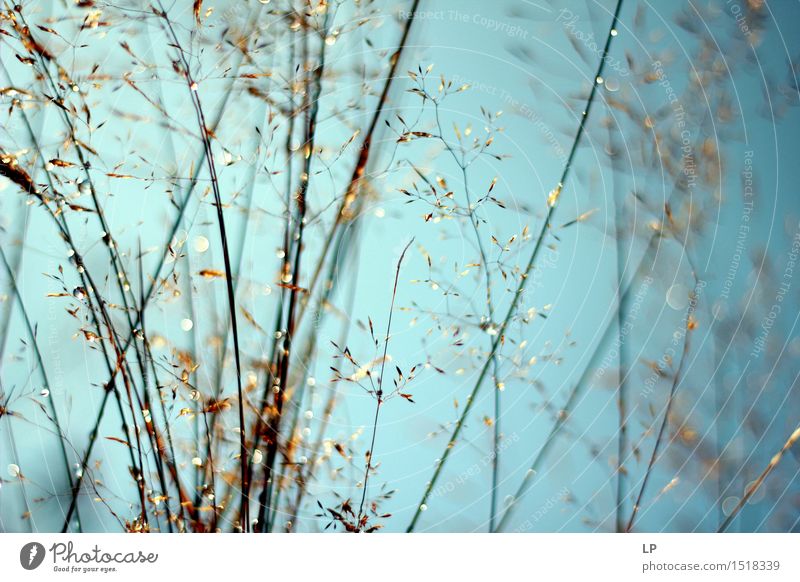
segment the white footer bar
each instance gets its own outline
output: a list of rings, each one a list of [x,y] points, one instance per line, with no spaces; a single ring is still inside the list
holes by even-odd
[[[246,535],[239,534],[171,535],[80,534],[76,535],[0,534],[0,580],[96,579],[141,582],[155,576],[154,580],[193,580],[233,582],[247,578],[270,580],[293,578],[309,582],[414,577],[410,582],[444,579],[485,580],[721,580],[762,580],[767,581],[800,580],[800,537],[796,534],[519,534],[496,535],[480,534],[338,534]]]

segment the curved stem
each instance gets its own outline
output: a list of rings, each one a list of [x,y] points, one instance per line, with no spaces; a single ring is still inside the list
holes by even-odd
[[[371,463],[373,456],[379,416],[381,406],[383,402],[383,392],[382,387],[384,379],[384,374],[390,336],[394,307],[398,285],[401,266],[407,251],[414,240],[413,237],[403,250],[397,264],[392,296],[389,313],[380,374],[378,381],[378,389],[376,394],[377,400],[370,447],[368,453],[364,479],[362,495],[359,507],[357,525],[360,529],[363,513],[363,507],[366,499],[369,475],[371,468]]]
[[[559,182],[548,201],[548,210],[528,262],[521,276],[511,304],[494,340],[489,357],[484,365],[468,398],[464,409],[446,446],[440,462],[437,466],[431,479],[426,488],[406,532],[412,532],[416,526],[425,505],[452,451],[476,398],[478,392],[489,369],[492,360],[504,338],[505,331],[516,313],[516,309],[550,226],[550,221],[557,206],[561,191],[569,175],[578,147],[585,132],[587,122],[597,91],[598,83],[593,83],[579,126]],[[602,76],[606,60],[617,24],[623,0],[618,0],[615,9],[595,78]]]

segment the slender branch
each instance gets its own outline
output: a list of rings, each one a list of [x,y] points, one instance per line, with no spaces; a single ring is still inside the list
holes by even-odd
[[[230,322],[233,339],[237,386],[239,422],[240,464],[242,495],[242,513],[240,521],[241,531],[245,534],[249,529],[249,502],[245,493],[248,473],[248,453],[247,449],[244,413],[244,395],[243,391],[235,294],[233,284],[231,263],[221,195],[209,130],[200,98],[198,87],[191,73],[191,69],[179,39],[163,5],[159,0],[160,13],[172,37],[183,64],[183,71],[192,99],[205,151],[206,162],[211,180],[223,257]]]
[[[313,293],[322,271],[325,260],[330,249],[334,247],[332,242],[336,233],[344,223],[359,215],[350,208],[355,203],[363,199],[359,194],[364,176],[367,169],[372,151],[373,138],[382,115],[405,48],[420,4],[420,0],[414,0],[409,12],[409,16],[396,50],[390,60],[391,65],[379,99],[359,150],[359,156],[355,164],[343,197],[337,211],[335,222],[322,246],[322,253],[308,285],[309,297]],[[302,319],[305,309],[300,312],[299,319]]]
[[[798,426],[790,436],[779,451],[772,457],[769,463],[756,480],[746,488],[745,493],[735,507],[724,521],[718,528],[718,533],[725,532],[730,525],[740,512],[744,506],[760,487],[769,475],[777,466],[785,453],[789,451],[800,439],[800,426]]]
[[[39,348],[35,330],[31,322],[13,271],[1,246],[0,249],[0,257],[11,282],[11,286],[19,304],[20,308],[42,378],[43,384],[48,393],[47,399],[57,433],[62,457],[65,468],[65,472],[70,489],[73,485],[71,466],[65,443],[67,436],[61,425],[55,401],[56,396],[51,388],[41,352]]]
[[[649,479],[653,471],[669,420],[677,388],[682,380],[682,373],[690,347],[691,332],[694,326],[693,321],[694,304],[690,302],[686,318],[684,345],[679,364],[674,376],[660,426],[649,462],[636,500],[624,532],[631,532],[643,499]]]
[[[490,367],[493,357],[503,341],[505,332],[515,313],[520,299],[524,291],[529,275],[533,268],[550,226],[550,221],[558,204],[560,194],[569,175],[578,147],[585,132],[586,125],[599,85],[594,81],[574,140],[558,185],[548,198],[548,210],[528,262],[521,276],[511,304],[494,340],[490,354],[480,372],[450,439],[416,509],[413,517],[406,531],[410,532],[414,530],[429,497],[453,449],[470,411],[476,400],[477,394]],[[616,6],[599,63],[595,78],[601,77],[605,64],[617,24],[623,0],[618,0]]]
[[[392,296],[387,325],[380,375],[378,381],[378,388],[376,394],[376,406],[374,419],[372,429],[372,434],[370,447],[367,453],[367,461],[364,478],[362,496],[359,506],[357,527],[361,528],[363,516],[363,508],[367,494],[368,482],[374,450],[380,409],[384,401],[382,387],[384,379],[384,374],[390,337],[394,306],[396,297],[401,267],[407,251],[414,240],[413,237],[403,249],[397,264]]]
[[[269,522],[270,501],[274,477],[274,465],[279,445],[280,428],[288,383],[288,374],[292,350],[292,342],[296,326],[295,314],[298,302],[298,287],[301,271],[301,260],[303,255],[308,191],[311,177],[311,166],[313,159],[317,133],[316,129],[326,60],[326,44],[323,40],[321,44],[319,63],[314,72],[312,87],[312,93],[308,94],[309,106],[305,137],[305,160],[297,197],[298,212],[293,271],[292,276],[295,283],[290,292],[283,346],[279,353],[278,390],[275,396],[275,411],[267,428],[270,440],[265,461],[264,490],[259,500],[259,515],[265,512],[264,521],[257,524],[263,532]],[[326,38],[330,12],[326,12],[323,28]]]

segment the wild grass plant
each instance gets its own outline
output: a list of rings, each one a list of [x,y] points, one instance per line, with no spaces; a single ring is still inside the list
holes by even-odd
[[[675,7],[668,16],[633,0],[539,7],[512,3],[441,10],[417,0],[394,4],[367,1],[125,2],[6,2],[0,20],[2,232],[1,451],[0,526],[4,531],[252,532],[422,530],[512,531],[793,530],[798,526],[796,351],[797,290],[791,285],[798,248],[796,204],[753,194],[753,150],[763,165],[771,153],[750,137],[794,115],[798,87],[793,64],[763,67],[757,56],[780,30],[766,3]],[[477,29],[491,40],[485,57],[519,76],[525,95],[494,84],[491,67],[450,73],[451,57],[437,33]],[[756,100],[733,82],[741,75],[764,78],[769,114],[741,109]],[[751,235],[772,211],[787,215],[785,233],[762,223],[767,243]]]

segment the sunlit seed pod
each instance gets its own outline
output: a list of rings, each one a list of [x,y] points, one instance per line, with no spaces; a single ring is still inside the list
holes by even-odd
[[[192,464],[197,467],[201,467],[203,463],[202,464],[202,460],[198,457],[194,457],[192,460]]]
[[[199,253],[203,253],[207,251],[210,245],[209,240],[205,236],[199,235],[194,238],[194,250]]]
[[[419,510],[422,512],[426,511],[428,507],[427,506],[426,504],[422,504],[419,506]]]
[[[13,463],[10,463],[7,468],[10,476],[15,478],[19,476],[21,472],[20,468],[17,464]]]
[[[43,388],[40,392],[40,395],[44,398],[45,398],[49,397],[50,393],[50,392],[47,388]]]
[[[314,415],[312,410],[308,410],[304,412],[304,417],[309,420],[313,419]]]
[[[192,320],[188,318],[183,318],[180,324],[182,330],[186,332],[191,331],[193,327],[193,322]]]

